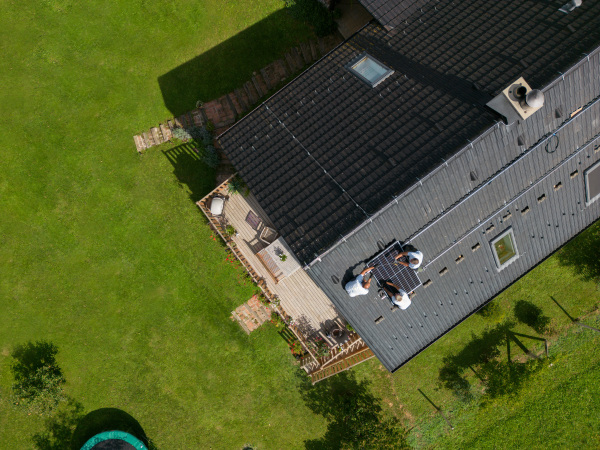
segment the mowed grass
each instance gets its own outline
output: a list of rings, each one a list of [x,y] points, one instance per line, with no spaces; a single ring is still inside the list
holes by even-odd
[[[229,57],[213,49],[254,24],[267,20],[272,34],[248,36],[246,59],[236,63],[246,68],[226,75],[215,72],[202,89],[210,99],[239,86],[253,72],[311,33],[287,17],[279,0],[224,2],[147,1],[83,3],[49,0],[41,2],[4,1],[0,5],[0,35],[3,57],[0,66],[0,114],[2,118],[0,188],[0,448],[32,448],[31,436],[44,430],[44,420],[24,414],[7,401],[12,381],[9,353],[19,344],[44,339],[59,347],[57,358],[67,380],[66,393],[83,404],[86,412],[109,407],[122,409],[136,418],[158,448],[239,448],[248,441],[266,448],[290,448],[325,431],[325,423],[305,407],[294,387],[296,378],[288,348],[272,327],[247,336],[229,319],[230,311],[253,295],[254,288],[243,281],[240,270],[227,264],[223,246],[212,240],[209,227],[193,202],[214,186],[214,173],[190,157],[173,166],[160,149],[139,157],[131,136],[169,117],[157,78],[195,57],[210,51],[220,61]],[[190,93],[181,101],[193,107],[197,99]],[[190,189],[184,175],[197,174]]]

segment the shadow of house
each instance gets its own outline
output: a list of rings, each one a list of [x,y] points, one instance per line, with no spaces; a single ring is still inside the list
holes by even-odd
[[[228,93],[241,86],[252,77],[252,73],[281,57],[288,48],[299,43],[293,41],[293,36],[310,36],[307,27],[294,20],[285,9],[277,11],[225,41],[159,77],[158,83],[162,93],[165,105],[175,117],[195,108],[198,101],[207,102]]]
[[[175,175],[180,186],[187,186],[190,192],[190,198],[194,203],[211,191],[214,185],[215,175],[215,171],[203,162],[199,153],[192,143],[185,143],[176,147],[162,151],[173,166]]]

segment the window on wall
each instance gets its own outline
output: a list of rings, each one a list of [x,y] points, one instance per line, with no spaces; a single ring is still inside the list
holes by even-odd
[[[376,86],[392,74],[395,72],[371,56],[365,53],[364,53],[352,61],[347,67],[351,72],[364,82],[372,87]]]
[[[491,241],[491,246],[492,250],[498,270],[502,269],[517,259],[519,255],[512,228],[509,228]]]
[[[600,197],[600,161],[599,161],[585,171],[586,202],[587,205],[599,199]]]

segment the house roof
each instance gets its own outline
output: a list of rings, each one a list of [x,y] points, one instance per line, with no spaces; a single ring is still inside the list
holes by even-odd
[[[385,207],[383,211],[325,254],[309,268],[308,273],[360,335],[388,370],[394,371],[471,314],[587,226],[600,217],[600,200],[587,206],[583,178],[584,171],[600,159],[600,48],[546,90],[546,105],[523,123],[509,127],[499,124],[468,146],[445,165]],[[377,290],[372,288],[368,296],[349,298],[343,285],[359,272],[380,248],[398,238],[418,248],[424,255],[422,270],[418,274],[424,286],[417,288],[411,307],[404,311],[391,310],[389,301],[377,299]],[[513,230],[519,258],[498,272],[491,248],[492,240],[509,228]],[[477,171],[478,181],[471,180],[470,174]],[[570,114],[584,106],[572,119]]]
[[[588,1],[568,15],[558,11],[563,2],[510,0],[499,2],[454,0],[426,3],[390,32],[372,22],[323,58],[220,137],[224,150],[302,264],[310,264],[325,252],[344,241],[350,232],[370,221],[377,212],[399,194],[404,192],[500,119],[484,106],[495,95],[521,75],[535,89],[549,83],[581,57],[582,53],[594,49],[600,39],[600,3]],[[346,65],[364,51],[396,71],[373,89],[348,71]],[[399,224],[401,234],[408,235],[413,231]]]
[[[391,29],[401,24],[417,11],[419,11],[432,0],[396,0],[392,1],[388,0],[359,0],[363,5],[378,22],[388,29]],[[436,4],[436,1],[431,2]]]

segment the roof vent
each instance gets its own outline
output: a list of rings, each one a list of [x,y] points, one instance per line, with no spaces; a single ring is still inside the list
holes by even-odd
[[[520,119],[526,119],[539,109],[544,105],[544,94],[539,90],[531,88],[526,82],[522,76],[511,84],[486,105],[501,115],[505,118],[505,124],[511,124]]]

